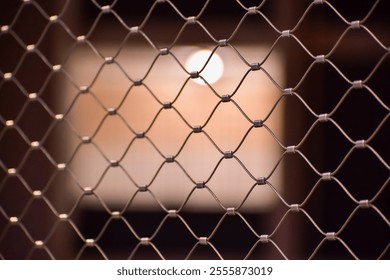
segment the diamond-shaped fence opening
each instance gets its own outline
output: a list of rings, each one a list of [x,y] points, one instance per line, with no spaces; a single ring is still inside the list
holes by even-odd
[[[388,76],[390,47],[388,37],[390,4],[383,0],[359,1],[206,0],[200,1],[152,0],[148,1],[68,0],[56,1],[22,0],[1,2],[0,10],[0,259],[388,259],[390,252],[389,181],[389,113]]]

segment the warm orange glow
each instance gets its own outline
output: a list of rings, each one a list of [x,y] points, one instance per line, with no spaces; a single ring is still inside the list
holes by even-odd
[[[148,185],[161,165],[164,164],[149,188],[168,209],[178,209],[195,186],[176,163],[164,163],[165,160],[145,138],[135,139],[129,150],[124,154],[127,146],[135,136],[124,124],[123,119],[136,131],[145,131],[150,128],[146,134],[164,156],[176,155],[194,126],[201,126],[223,152],[236,150],[252,124],[232,102],[220,103],[220,96],[235,92],[233,98],[251,120],[264,119],[282,94],[262,71],[251,71],[237,90],[236,88],[249,68],[230,48],[219,48],[213,55],[208,65],[201,74],[208,82],[208,87],[200,78],[187,80],[189,76],[171,55],[159,56],[149,73],[148,69],[156,55],[154,50],[133,47],[132,52],[124,51],[116,60],[132,79],[142,78],[148,73],[142,85],[132,87],[122,105],[118,108],[128,89],[132,84],[115,63],[105,65],[90,90],[106,108],[117,108],[118,115],[107,116],[92,140],[111,161],[121,159],[120,164],[131,176],[137,185]],[[137,188],[120,168],[110,167],[100,182],[100,178],[109,164],[93,145],[83,145],[69,167],[83,186],[96,187],[96,193],[110,206],[117,210],[125,206],[132,196],[136,196],[132,204],[133,209],[152,210],[160,207],[148,192],[137,192]],[[254,177],[268,176],[278,161],[283,151],[265,128],[253,128],[235,154]],[[217,196],[226,207],[237,207],[243,200],[255,182],[235,159],[223,159],[207,185]],[[223,155],[213,145],[204,133],[193,133],[175,159],[188,173],[194,181],[206,181]],[[107,113],[91,94],[82,94],[67,117],[81,136],[91,136]],[[257,211],[273,208],[278,198],[268,186],[259,186],[251,194],[241,211]],[[183,65],[189,64],[187,71],[200,71],[210,54],[202,50],[198,59],[199,48],[187,46],[176,47],[171,51]],[[100,66],[85,52],[78,52],[75,58],[83,59],[84,63],[71,64],[68,70],[80,86],[88,86],[91,80],[87,73],[95,73]],[[195,190],[184,209],[198,211],[216,211],[221,208],[207,190]],[[279,56],[274,54],[264,65],[278,82],[283,82],[283,65]],[[282,137],[282,102],[266,123],[278,137]],[[241,46],[240,50],[250,62],[257,62],[266,55],[268,48]],[[283,168],[281,164],[273,174],[270,181],[280,193]],[[162,110],[155,121],[153,121],[162,106],[152,95],[149,89],[161,103],[175,101],[172,105],[175,109]],[[75,147],[78,140],[74,137],[68,140],[71,147]],[[71,97],[75,89],[71,84],[67,96]],[[110,53],[110,47],[106,45],[105,53]],[[177,110],[191,127],[182,120]],[[205,123],[212,113],[211,119]]]

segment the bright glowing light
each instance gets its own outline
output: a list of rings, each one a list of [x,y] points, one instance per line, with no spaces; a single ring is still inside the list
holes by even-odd
[[[208,50],[200,50],[193,53],[188,59],[186,63],[186,67],[189,72],[201,71],[200,75],[210,84],[217,82],[221,77],[223,73],[224,67],[223,61],[217,53],[215,53],[211,56],[212,52]],[[205,82],[200,78],[195,78],[194,81],[199,84],[205,85]],[[202,69],[205,65],[210,56],[211,57],[206,66],[202,71]]]

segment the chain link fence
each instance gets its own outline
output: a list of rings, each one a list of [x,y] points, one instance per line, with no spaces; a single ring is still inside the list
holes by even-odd
[[[143,1],[107,0],[63,1],[26,0],[22,1],[2,1],[0,16],[0,259],[358,259],[388,259],[390,239],[389,204],[389,52],[389,4],[385,1],[327,1],[225,0],[181,1],[169,0]],[[195,58],[196,66],[190,65],[189,60],[199,50],[205,51],[203,58]]]

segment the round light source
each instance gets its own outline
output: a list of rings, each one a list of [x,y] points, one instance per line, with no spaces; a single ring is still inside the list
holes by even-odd
[[[200,50],[191,54],[186,63],[186,67],[189,72],[193,72],[198,71],[203,78],[210,84],[217,82],[221,77],[223,73],[224,67],[223,61],[217,53],[213,53],[208,50]],[[194,78],[194,82],[201,85],[205,85],[205,82],[200,78]],[[208,61],[209,57],[211,59]],[[202,70],[203,66],[205,68]],[[207,65],[205,65],[207,61]]]

